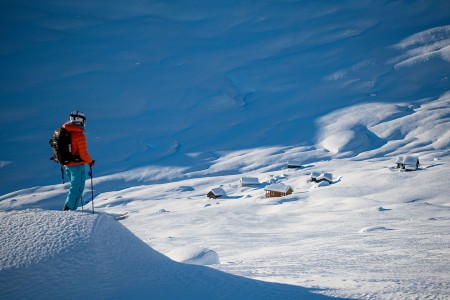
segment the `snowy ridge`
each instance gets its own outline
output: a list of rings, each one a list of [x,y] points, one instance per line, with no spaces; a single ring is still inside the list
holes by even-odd
[[[450,145],[450,123],[447,117],[450,112],[450,93],[447,92],[435,100],[427,99],[413,104],[403,103],[394,104],[374,103],[358,105],[336,111],[323,117],[318,120],[318,125],[320,129],[318,144],[338,157],[347,156],[357,156],[363,152],[369,152],[363,155],[366,159],[380,154],[396,154],[400,151],[413,151],[417,153],[431,151],[447,153]]]
[[[399,68],[425,62],[434,58],[439,58],[450,63],[450,25],[448,26],[437,27],[412,35],[395,46],[397,48],[403,50],[407,50],[406,53],[396,59],[398,61],[395,65],[396,68]]]
[[[0,285],[3,299],[147,299],[232,299],[269,299],[275,297],[286,299],[329,299],[329,297],[314,294],[306,289],[294,286],[266,283],[226,274],[209,268],[179,264],[156,252],[145,244],[112,218],[104,215],[36,210],[25,210],[16,212],[0,213],[2,218],[0,240],[2,254],[0,268]]]

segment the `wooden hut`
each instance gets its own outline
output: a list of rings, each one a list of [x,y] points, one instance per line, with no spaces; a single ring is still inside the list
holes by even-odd
[[[239,181],[241,187],[242,186],[248,186],[259,185],[260,183],[258,178],[246,177],[241,177]]]
[[[281,197],[289,195],[293,193],[293,190],[291,186],[282,184],[281,183],[279,184],[272,184],[268,186],[265,187],[265,192],[266,198],[273,197]]]
[[[417,169],[419,165],[419,161],[418,157],[412,156],[398,156],[395,163],[397,168],[400,169],[407,171],[412,171],[417,170]]]
[[[214,188],[209,191],[207,195],[208,198],[215,199],[226,195],[225,191],[221,188],[220,187],[218,188]]]

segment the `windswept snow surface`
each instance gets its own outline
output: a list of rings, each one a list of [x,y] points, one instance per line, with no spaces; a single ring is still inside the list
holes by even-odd
[[[30,289],[45,298],[51,293],[57,297],[69,285],[74,297],[121,298],[154,294],[161,298],[214,298],[242,299],[261,298],[276,299],[322,297],[307,289],[316,289],[323,295],[363,299],[447,299],[450,294],[450,158],[449,1],[186,1],[86,1],[5,1],[0,4],[1,29],[0,70],[0,208],[2,232],[0,286],[10,298],[26,297],[28,282],[36,282]],[[88,115],[87,137],[90,152],[97,161],[94,173],[96,215],[55,212],[63,207],[68,185],[59,184],[59,167],[47,160],[51,153],[47,142],[53,130],[67,119],[68,113],[77,108]],[[405,173],[394,168],[396,156],[419,156],[419,170]],[[293,187],[294,194],[280,198],[265,198],[264,187],[281,183]],[[332,173],[334,181],[329,184],[308,182],[311,172]],[[220,186],[227,195],[217,199],[208,199],[206,193]],[[260,185],[240,187],[240,177],[258,178]],[[115,223],[103,214],[121,214],[128,211],[128,218]],[[191,258],[202,267],[175,263],[161,254],[186,262]],[[301,168],[286,169],[288,161],[300,162]],[[88,180],[83,200],[90,202],[90,184]],[[66,275],[77,278],[75,286],[63,280]],[[15,287],[9,277],[24,285]],[[205,253],[217,253],[211,261]],[[94,283],[102,289],[94,292]]]
[[[285,146],[314,146],[323,128],[317,121],[337,109],[345,109],[357,104],[393,104],[440,97],[450,87],[448,51],[450,3],[445,0],[419,1],[277,1],[195,1],[185,0],[163,1],[78,1],[27,1],[5,0],[0,3],[1,32],[0,70],[0,161],[9,162],[0,168],[0,195],[28,187],[54,184],[59,179],[58,166],[47,161],[51,151],[47,142],[55,129],[68,119],[69,112],[76,109],[86,112],[88,143],[91,154],[97,161],[96,175],[106,175],[138,168],[159,165],[165,172],[140,172],[138,178],[121,180],[116,184],[129,187],[142,182],[163,182],[179,177],[179,172],[208,169],[213,161],[223,156],[224,152]],[[343,136],[344,140],[363,138],[355,146],[356,153],[368,147],[366,140],[374,137],[363,126]],[[336,141],[325,139],[324,146],[334,153]],[[217,170],[216,175],[227,171]]]
[[[329,297],[314,294],[309,290],[301,287],[263,282],[231,275],[208,268],[177,263],[152,249],[136,237],[124,227],[109,216],[80,213],[33,210],[1,213],[1,221],[0,248],[2,253],[0,267],[0,288],[2,292],[2,299],[193,299],[329,299]]]

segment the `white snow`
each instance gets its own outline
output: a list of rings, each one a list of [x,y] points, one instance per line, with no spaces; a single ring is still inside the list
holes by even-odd
[[[271,191],[283,193],[287,193],[292,188],[291,186],[280,183],[276,184],[272,184],[265,187],[264,190],[269,191]]]
[[[213,188],[209,191],[211,192],[217,197],[225,196],[226,194],[225,190],[223,188],[219,187],[217,188]]]
[[[280,296],[287,299],[327,299],[299,287],[261,282],[227,274],[205,267],[197,267],[176,263],[165,256],[153,250],[111,217],[97,214],[35,210],[1,212],[1,224],[0,245],[2,253],[0,268],[0,288],[2,292],[2,299],[145,299],[149,297],[154,299],[265,299]],[[197,251],[191,262],[218,263],[218,258],[214,256],[214,251]]]
[[[259,185],[260,183],[258,178],[252,177],[241,177],[239,180],[239,181],[241,185],[242,186],[255,185]]]
[[[415,34],[405,39],[394,47],[408,51],[396,60],[402,60],[394,66],[397,68],[409,66],[430,60],[435,57],[440,58],[448,62],[450,61],[449,53],[450,49],[450,25],[432,28]]]
[[[331,173],[323,172],[311,172],[310,177],[313,181],[319,182],[326,181],[330,183],[333,182],[333,176]]]
[[[332,297],[359,299],[447,299],[450,294],[450,157],[450,32],[450,5],[448,1],[219,1],[96,1],[5,1],[1,3],[0,96],[0,285],[1,299],[326,299]],[[69,184],[61,184],[59,167],[47,159],[52,155],[47,140],[75,108],[87,114],[86,134],[90,153],[97,162],[94,168],[94,201],[96,214],[91,215],[91,184],[87,179],[83,212],[61,212]],[[420,168],[413,172],[400,172],[394,168],[397,156],[420,157]],[[292,195],[266,199],[264,190],[271,185],[295,188]],[[332,174],[332,182],[310,183],[311,172]],[[228,197],[209,199],[205,195],[214,187],[220,187]],[[240,186],[237,179],[256,178],[261,185]],[[301,168],[287,168],[286,162],[301,162]],[[117,221],[112,217],[128,212],[126,219]]]
[[[214,251],[210,249],[191,246],[187,246],[179,248],[170,251],[165,255],[172,259],[179,262],[198,265],[209,265],[220,264],[220,260],[218,254]]]

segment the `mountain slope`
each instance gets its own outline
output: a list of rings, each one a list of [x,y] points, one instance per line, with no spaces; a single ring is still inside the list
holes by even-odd
[[[448,74],[448,1],[328,1],[324,2],[284,1],[200,3],[182,0],[168,2],[152,1],[111,2],[106,6],[100,2],[77,3],[46,0],[38,3],[10,1],[2,1],[0,14],[2,21],[0,61],[2,68],[0,79],[2,106],[0,121],[1,194],[32,186],[54,184],[59,179],[57,167],[49,162],[50,150],[46,142],[54,129],[67,120],[69,112],[75,109],[83,110],[88,116],[87,134],[91,153],[97,160],[97,175],[103,175],[156,164],[168,167],[178,166],[209,165],[207,157],[219,156],[220,152],[276,146],[314,145],[320,128],[315,126],[317,120],[330,112],[357,104],[372,102],[390,103],[440,97],[449,87]]]
[[[109,216],[36,210],[26,210],[18,212],[2,213],[0,244],[2,248],[2,255],[0,267],[0,285],[4,299],[125,299],[259,299],[271,299],[281,297],[285,299],[331,299],[311,292],[307,289],[294,286],[262,282],[231,275],[205,267],[179,264],[158,253],[149,247]]]
[[[449,186],[450,100],[449,66],[450,62],[449,2],[444,0],[422,1],[220,1],[138,1],[82,2],[45,0],[38,2],[5,0],[0,5],[1,26],[0,69],[0,193],[1,259],[0,286],[12,298],[34,294],[61,298],[63,291],[54,285],[69,286],[63,276],[76,277],[75,298],[140,296],[158,292],[158,297],[237,298],[318,297],[311,288],[330,296],[364,299],[447,299],[450,292]],[[60,183],[60,168],[46,159],[51,153],[47,142],[53,130],[66,120],[70,110],[83,110],[89,119],[86,129],[90,154],[98,161],[94,169],[94,203],[99,216],[79,212],[64,214],[60,213],[68,188]],[[214,251],[221,258],[210,269],[177,264],[163,257],[190,247]],[[404,172],[394,168],[397,155],[417,155],[421,163],[416,171]],[[266,198],[264,188],[273,183],[290,185],[294,191],[289,197]],[[311,172],[332,173],[332,183],[309,182]],[[128,212],[128,218],[120,222],[137,237],[104,215]],[[227,195],[218,199],[207,199],[207,192],[220,186]],[[240,187],[240,176],[258,178],[260,185]],[[84,193],[85,212],[91,209],[90,180]],[[287,161],[302,164],[299,169],[286,169]],[[30,281],[40,283],[28,288]]]

